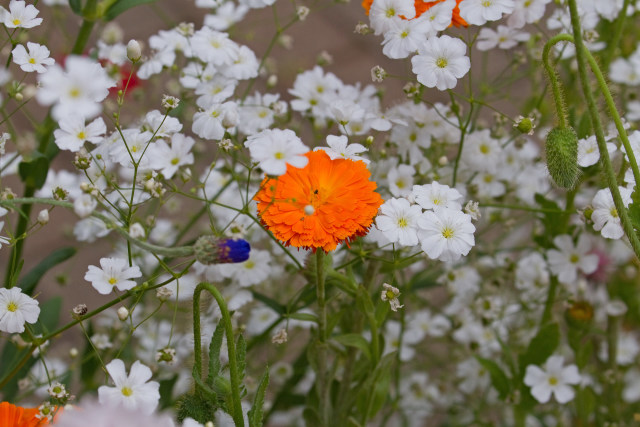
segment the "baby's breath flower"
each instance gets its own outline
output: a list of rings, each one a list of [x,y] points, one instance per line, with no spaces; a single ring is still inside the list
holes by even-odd
[[[354,30],[354,33],[362,35],[366,35],[371,33],[373,32],[367,24],[362,22],[359,22],[356,26]]]
[[[52,406],[49,402],[45,402],[45,403],[38,407],[39,412],[34,416],[38,419],[42,420],[51,421],[55,412],[55,407]],[[63,388],[64,390],[64,386],[62,386]]]
[[[157,289],[156,294],[156,298],[162,302],[166,301],[171,298],[173,294],[172,290],[166,287],[162,287]]]
[[[226,151],[228,151],[234,147],[234,146],[231,140],[227,138],[220,140],[220,143],[219,141],[218,146],[222,149]]]
[[[69,395],[68,394],[64,385],[56,381],[51,384],[47,390],[47,391],[51,397],[61,399],[65,398]]]
[[[168,110],[171,110],[176,108],[179,106],[180,100],[176,97],[164,94],[162,100],[162,107]]]
[[[478,220],[481,216],[481,214],[479,208],[479,203],[474,201],[469,200],[465,206],[464,211],[469,215],[470,215],[473,220]]]
[[[371,69],[371,73],[372,81],[375,82],[379,82],[377,83],[383,82],[383,81],[388,75],[384,69],[381,66],[377,65]]]
[[[304,6],[300,6],[296,9],[296,13],[300,21],[304,21],[307,17],[309,14],[310,10],[308,7]]]
[[[405,307],[400,304],[398,297],[400,293],[399,289],[388,284],[384,282],[381,297],[382,301],[389,301],[391,310],[395,312],[400,308]]]
[[[161,349],[156,352],[155,359],[158,362],[164,362],[170,365],[172,365],[176,360],[176,350],[173,348],[167,347],[162,349]]]
[[[528,117],[518,116],[515,121],[513,126],[522,134],[533,135],[535,127],[535,122],[533,118]]]
[[[277,344],[282,344],[287,342],[288,338],[288,334],[285,328],[281,328],[272,338],[272,343]]]

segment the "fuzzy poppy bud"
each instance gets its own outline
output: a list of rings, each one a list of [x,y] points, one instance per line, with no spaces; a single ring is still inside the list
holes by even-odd
[[[193,246],[196,260],[205,265],[225,263],[236,263],[245,261],[249,259],[250,245],[246,240],[240,239],[219,238],[211,235],[206,235],[199,238]]]
[[[569,127],[565,128],[557,127],[550,131],[546,138],[546,159],[549,172],[554,181],[559,187],[569,189],[574,187],[578,179],[579,173],[579,169],[577,161],[578,143],[578,138],[576,133],[573,128]]]

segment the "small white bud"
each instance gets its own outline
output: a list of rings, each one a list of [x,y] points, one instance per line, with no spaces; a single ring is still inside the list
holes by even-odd
[[[442,156],[438,159],[438,163],[440,166],[444,166],[447,165],[449,161],[448,160],[447,156]]]
[[[134,238],[139,239],[144,238],[145,236],[145,232],[144,228],[140,223],[136,222],[136,223],[132,224],[129,229],[129,235]]]
[[[315,210],[313,206],[311,205],[307,205],[304,207],[304,211],[305,215],[309,216],[314,214],[315,212]]]
[[[117,310],[117,314],[118,318],[122,321],[125,321],[128,317],[129,315],[129,311],[126,307],[122,306]]]
[[[77,357],[79,353],[77,349],[78,348],[72,347],[69,351],[69,355],[72,359],[73,358]]]
[[[38,213],[37,220],[39,224],[44,225],[48,223],[49,221],[49,213],[47,209],[43,209]]]
[[[134,39],[133,39],[128,42],[127,47],[127,55],[128,59],[135,63],[139,61],[142,55],[141,48],[140,44]]]
[[[310,11],[311,10],[307,7],[305,6],[299,6],[296,11],[298,18],[300,21],[304,21],[307,17]]]
[[[275,84],[276,86],[278,80],[277,75],[273,74],[269,76],[267,80],[267,86],[271,88],[271,87],[275,87]]]
[[[235,127],[238,124],[239,118],[238,112],[235,110],[228,110],[225,114],[223,119],[222,122],[222,126],[227,129]]]

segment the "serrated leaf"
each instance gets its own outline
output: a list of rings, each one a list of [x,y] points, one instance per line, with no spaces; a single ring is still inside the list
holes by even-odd
[[[214,379],[219,375],[221,367],[220,359],[220,355],[222,343],[224,332],[224,327],[222,322],[219,322],[212,336],[212,339],[209,348],[209,368],[208,372],[207,383],[210,387],[213,386]]]
[[[476,358],[481,365],[487,370],[490,376],[493,387],[497,390],[499,394],[499,398],[503,400],[508,396],[510,392],[511,386],[510,380],[498,364],[491,360],[476,356]]]
[[[368,342],[362,335],[353,333],[334,336],[333,340],[343,345],[359,349],[362,353],[367,359],[371,360],[371,353]]]
[[[46,180],[49,168],[49,161],[46,156],[38,152],[33,152],[31,159],[21,161],[18,166],[18,171],[22,181],[28,186],[38,189],[42,188]]]
[[[258,387],[256,391],[252,408],[248,412],[249,427],[262,427],[263,415],[263,406],[267,388],[269,381],[269,368],[267,367],[262,377]]]
[[[531,341],[525,353],[519,357],[519,362],[521,378],[523,377],[527,366],[532,365],[542,365],[554,352],[559,345],[560,337],[559,325],[556,323],[552,323],[546,325],[541,328]]]
[[[108,21],[112,20],[127,10],[140,5],[152,3],[157,0],[120,0],[115,3],[106,11],[105,15],[105,19]]]
[[[71,258],[78,251],[74,248],[70,247],[66,247],[54,251],[45,258],[35,267],[26,274],[19,282],[19,286],[25,294],[32,295],[38,283],[45,273],[55,266]]]

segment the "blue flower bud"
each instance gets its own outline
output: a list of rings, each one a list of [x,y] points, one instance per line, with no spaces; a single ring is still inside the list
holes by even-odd
[[[237,263],[245,261],[249,258],[250,249],[250,245],[246,240],[240,239],[219,238],[211,235],[207,235],[199,238],[193,246],[196,260],[205,265],[227,263]]]

